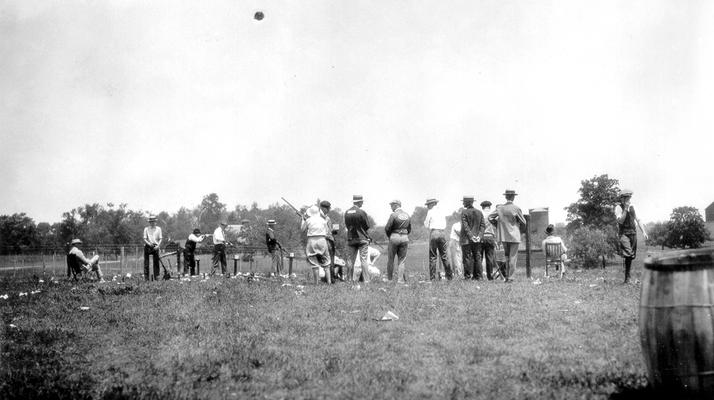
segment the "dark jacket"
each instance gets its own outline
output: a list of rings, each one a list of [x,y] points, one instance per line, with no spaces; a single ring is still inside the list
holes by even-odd
[[[370,242],[370,239],[367,232],[370,227],[367,213],[357,206],[353,206],[345,212],[344,218],[347,231],[347,241],[349,245],[357,245]]]
[[[411,225],[410,216],[400,208],[397,208],[390,216],[386,225],[385,226],[385,231],[388,238],[392,233],[407,234],[411,233]]]
[[[461,234],[461,244],[467,244],[474,243],[471,237],[476,236],[483,238],[485,227],[485,220],[482,212],[475,208],[470,207],[462,209],[461,218],[462,229]]]

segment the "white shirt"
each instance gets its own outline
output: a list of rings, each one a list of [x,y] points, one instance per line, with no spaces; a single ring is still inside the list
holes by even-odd
[[[160,245],[162,238],[162,231],[160,227],[157,226],[153,227],[149,226],[144,229],[143,237],[146,244],[151,246],[155,244]]]
[[[224,232],[221,226],[220,226],[214,231],[213,236],[213,243],[214,245],[219,244],[223,244],[225,243],[225,239]]]
[[[452,240],[460,241],[461,227],[461,222],[457,222],[452,225],[452,227],[450,237],[451,241]]]
[[[546,244],[560,244],[560,245],[562,249],[563,253],[567,252],[567,248],[560,237],[550,235],[552,236],[545,237],[547,238],[542,241],[542,248],[544,255],[546,251]]]
[[[432,208],[428,210],[424,223],[424,226],[428,229],[440,229],[442,230],[446,228],[446,221],[447,215],[442,211],[441,207],[436,203]]]
[[[188,238],[189,241],[192,241],[198,243],[203,241],[204,240],[204,236],[199,236],[192,233],[191,233]]]

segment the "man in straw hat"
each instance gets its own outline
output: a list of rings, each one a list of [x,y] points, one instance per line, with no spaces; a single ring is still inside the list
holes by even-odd
[[[153,279],[157,281],[160,269],[159,262],[160,264],[159,255],[159,248],[162,241],[162,229],[156,225],[157,217],[154,215],[150,215],[148,219],[149,226],[144,228],[143,234],[144,248],[144,274],[145,280],[150,280],[149,263],[149,257],[151,256],[153,263]]]
[[[507,189],[504,194],[507,203],[497,206],[496,210],[489,215],[489,222],[497,224],[497,235],[500,239],[503,247],[506,260],[505,275],[505,281],[509,283],[513,282],[513,277],[517,263],[518,253],[521,237],[520,226],[527,224],[520,208],[513,203],[514,199],[517,194],[514,190]]]
[[[81,240],[76,238],[71,241],[71,248],[68,254],[69,263],[75,272],[80,272],[76,270],[80,270],[86,272],[90,271],[95,271],[100,284],[104,282],[103,275],[99,263],[99,256],[97,255],[90,259],[87,259],[79,247],[83,244]]]
[[[222,275],[226,275],[227,271],[226,246],[228,243],[225,236],[225,230],[228,224],[226,220],[221,220],[218,227],[215,229],[212,237],[214,246],[213,251],[211,276],[215,274],[220,263],[221,273]]]
[[[478,280],[482,279],[481,258],[481,242],[485,228],[485,220],[481,211],[473,207],[474,200],[474,196],[467,195],[462,198],[463,209],[461,215],[461,240],[464,271],[464,278]]]
[[[411,231],[411,218],[401,207],[401,201],[395,199],[390,202],[390,206],[393,211],[388,220],[385,226],[385,230],[386,234],[389,239],[387,267],[387,279],[393,280],[394,264],[394,257],[396,256],[398,260],[397,275],[397,283],[406,283],[406,267],[405,263],[408,249],[408,236]],[[363,271],[368,268],[363,267]],[[361,265],[368,265],[364,263]]]
[[[333,224],[329,214],[331,207],[331,203],[326,200],[322,200],[319,205],[321,217],[324,219],[327,225],[327,230],[326,239],[328,246],[330,258],[330,267],[331,277],[333,282],[337,279],[341,279],[342,274],[341,267],[339,272],[337,271],[334,260],[336,253],[336,244],[334,236],[338,233],[338,225]]]
[[[424,224],[429,232],[429,274],[430,280],[440,279],[440,275],[437,271],[437,257],[441,258],[441,262],[448,280],[453,279],[453,273],[449,261],[447,251],[447,244],[445,232],[447,215],[443,212],[442,208],[438,206],[438,200],[434,198],[428,198],[425,203],[428,209]]]
[[[282,246],[276,238],[275,231],[276,224],[276,220],[270,219],[267,222],[267,228],[265,236],[266,238],[266,244],[268,251],[271,256],[271,270],[275,271],[276,275],[281,275],[283,270]]]
[[[631,202],[633,191],[628,189],[622,189],[619,195],[619,204],[616,205],[614,211],[618,225],[619,245],[620,255],[624,258],[625,272],[624,283],[629,283],[632,261],[636,258],[637,242],[637,227],[642,231],[644,239],[647,240],[648,236],[636,214],[635,209]]]
[[[347,247],[346,264],[347,276],[350,281],[355,280],[359,280],[359,276],[353,276],[354,270],[354,262],[358,253],[362,265],[368,265],[368,246],[371,240],[368,234],[369,227],[371,227],[367,213],[361,209],[363,203],[363,199],[362,195],[353,195],[353,206],[346,211],[344,215],[344,219],[347,232]],[[361,275],[365,283],[369,282],[371,278],[368,268],[362,268]]]

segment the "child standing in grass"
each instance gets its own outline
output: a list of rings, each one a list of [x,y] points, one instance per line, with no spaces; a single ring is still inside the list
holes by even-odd
[[[306,254],[308,263],[312,266],[312,271],[315,284],[320,281],[320,276],[319,272],[320,268],[325,268],[330,266],[330,257],[326,237],[328,229],[326,220],[320,216],[319,209],[314,205],[307,209],[307,218],[302,221],[301,226],[301,230],[307,234]],[[327,283],[331,283],[331,275],[326,273]]]

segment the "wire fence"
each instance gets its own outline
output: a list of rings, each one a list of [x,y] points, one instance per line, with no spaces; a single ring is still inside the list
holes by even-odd
[[[66,259],[68,249],[63,246],[26,249],[20,254],[0,255],[0,274],[65,276],[69,274]],[[104,275],[124,275],[128,273],[135,275],[144,275],[144,245],[127,245],[104,244],[83,246],[82,251],[88,259],[99,254],[99,262]],[[238,245],[225,247],[229,273],[250,272],[267,273],[271,272],[271,256],[265,246]],[[183,248],[169,244],[159,251],[161,267],[172,273],[184,274],[184,259]],[[210,273],[212,268],[213,246],[204,246],[196,248],[195,255],[201,273]],[[305,261],[304,250],[287,249],[282,253],[284,260],[284,271],[287,272],[290,263],[294,263],[294,271],[301,271]],[[153,270],[153,257],[149,257],[151,270]]]

